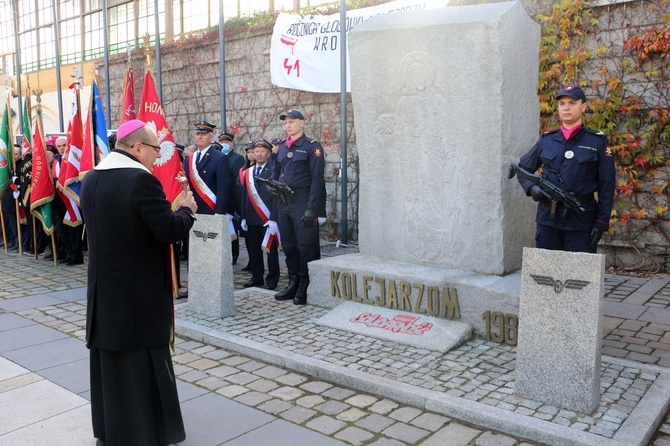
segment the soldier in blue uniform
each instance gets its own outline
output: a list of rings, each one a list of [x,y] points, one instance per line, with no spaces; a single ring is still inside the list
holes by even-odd
[[[278,203],[278,216],[270,219],[277,221],[289,276],[289,282],[287,287],[275,295],[275,299],[282,301],[292,299],[295,305],[304,305],[307,300],[307,288],[309,284],[308,262],[320,258],[318,228],[318,205],[320,196],[324,187],[324,174],[325,162],[323,149],[320,143],[307,137],[304,133],[304,117],[299,110],[290,110],[278,118],[284,121],[288,139],[280,145],[274,167],[273,179],[285,184],[295,192],[287,204]]]
[[[526,193],[538,202],[537,216],[536,247],[544,249],[595,253],[603,232],[608,230],[614,195],[615,175],[614,159],[606,137],[602,132],[586,128],[583,124],[583,117],[587,107],[585,94],[581,88],[571,84],[564,87],[557,95],[559,118],[562,124],[561,128],[545,133],[529,152],[520,158],[519,165],[532,173],[541,167],[543,177],[574,195],[582,205],[584,212],[565,211],[562,204],[552,204],[543,194],[540,188],[529,180],[519,176],[519,181]]]

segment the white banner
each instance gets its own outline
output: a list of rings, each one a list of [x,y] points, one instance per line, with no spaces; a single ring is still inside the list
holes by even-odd
[[[311,92],[330,93],[337,93],[341,92],[340,77],[340,13],[324,16],[300,16],[292,14],[281,13],[276,20],[271,41],[271,82],[277,86]],[[357,25],[376,15],[416,10],[441,8],[448,6],[449,0],[401,0],[367,8],[347,11],[346,28],[347,33]],[[347,91],[350,91],[348,54],[347,52]]]

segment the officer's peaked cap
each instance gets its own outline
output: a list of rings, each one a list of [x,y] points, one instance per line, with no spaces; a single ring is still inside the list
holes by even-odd
[[[232,133],[226,132],[225,131],[219,135],[218,138],[219,141],[231,141],[231,143],[234,139],[234,135]]]
[[[204,120],[194,124],[196,133],[208,133],[213,132],[214,128],[216,128],[216,125],[210,123]]]
[[[260,138],[254,142],[254,147],[262,147],[267,149],[270,150],[272,149],[272,145],[268,140],[264,138]]]
[[[568,84],[557,94],[556,98],[559,99],[564,96],[567,96],[573,99],[579,100],[586,101],[586,97],[584,91],[580,87],[573,84]]]
[[[284,114],[280,115],[279,119],[281,120],[285,120],[287,118],[298,119],[303,120],[305,119],[303,115],[299,110],[293,109],[288,111]]]

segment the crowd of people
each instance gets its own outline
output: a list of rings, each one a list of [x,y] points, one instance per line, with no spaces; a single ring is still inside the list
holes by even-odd
[[[41,221],[33,217],[29,210],[30,204],[32,169],[32,152],[16,143],[14,150],[15,174],[9,189],[2,196],[2,213],[4,229],[3,238],[0,242],[0,247],[4,247],[11,252],[16,252],[20,251],[27,254],[44,254],[44,259],[53,260],[55,255],[59,263],[71,266],[84,263],[83,252],[85,248],[85,241],[83,237],[83,225],[70,226],[64,223],[66,207],[63,197],[56,193],[51,203],[52,220],[54,225],[56,253],[54,253],[49,239],[46,235]],[[67,141],[64,136],[52,136],[46,140],[46,154],[54,184],[58,181],[62,159],[66,149]]]

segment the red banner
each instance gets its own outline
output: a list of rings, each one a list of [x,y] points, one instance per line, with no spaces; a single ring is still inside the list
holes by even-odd
[[[174,137],[167,124],[160,99],[157,92],[153,76],[149,69],[147,69],[138,112],[138,119],[148,124],[156,130],[161,148],[161,157],[156,159],[153,168],[153,174],[158,178],[162,185],[167,198],[172,204],[182,191],[182,187],[177,177],[182,170],[181,160],[175,144]]]
[[[128,67],[125,75],[123,93],[123,111],[121,115],[121,120],[120,125],[130,120],[136,119],[136,112],[134,104],[134,88],[133,84],[134,80],[133,75],[132,68]]]
[[[67,210],[64,222],[70,226],[76,226],[82,223],[81,215],[78,208],[80,184],[79,180],[80,164],[80,160],[82,155],[83,139],[83,132],[81,120],[80,109],[79,89],[78,85],[72,84],[75,91],[71,116],[68,126],[66,149],[61,161],[61,168],[57,183],[58,192],[65,204]]]
[[[51,174],[51,169],[47,160],[45,143],[43,134],[41,112],[41,108],[38,108],[38,114],[35,124],[35,130],[33,140],[31,182],[30,205],[31,212],[34,216],[42,221],[44,231],[50,236],[53,232],[53,227],[51,207],[51,203],[55,194],[54,185]]]

